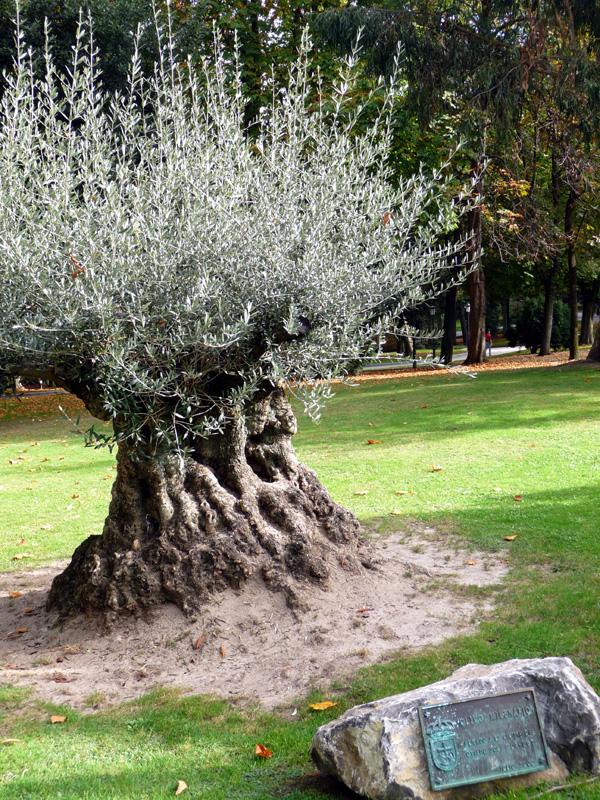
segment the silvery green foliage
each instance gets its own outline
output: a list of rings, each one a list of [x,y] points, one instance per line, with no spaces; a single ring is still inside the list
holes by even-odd
[[[328,380],[347,373],[349,365],[364,357],[394,314],[425,299],[451,260],[462,259],[463,243],[444,245],[443,236],[455,225],[457,214],[441,175],[420,175],[392,187],[387,162],[393,89],[387,91],[378,120],[360,133],[360,112],[351,112],[353,63],[345,64],[332,102],[315,106],[305,48],[284,91],[275,93],[252,138],[243,131],[243,101],[238,69],[224,61],[217,44],[214,58],[200,74],[191,76],[178,68],[167,44],[153,81],[145,81],[135,57],[127,92],[107,99],[96,67],[93,38],[81,25],[69,75],[59,75],[47,51],[44,77],[36,77],[32,54],[25,51],[20,37],[15,69],[0,105],[0,363],[6,371],[51,374],[66,387],[85,387],[115,424],[115,437],[154,451],[183,451],[194,436],[217,431],[268,386],[284,382],[315,389],[306,399],[306,408],[316,416]]]

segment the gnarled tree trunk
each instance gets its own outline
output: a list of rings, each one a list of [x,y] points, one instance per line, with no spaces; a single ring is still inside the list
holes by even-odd
[[[48,607],[66,614],[81,610],[134,611],[162,602],[172,601],[186,613],[194,612],[212,592],[241,585],[253,575],[259,575],[270,589],[283,591],[292,608],[302,605],[298,590],[306,581],[325,585],[333,564],[352,569],[370,565],[368,548],[359,536],[359,524],[352,514],[334,503],[313,472],[298,462],[290,440],[296,429],[295,417],[282,390],[255,404],[252,417],[238,418],[225,433],[197,440],[194,455],[181,463],[174,459],[165,463],[134,460],[125,445],[120,446],[110,508],[102,535],[90,537],[78,547],[68,568],[54,580],[48,599]]]

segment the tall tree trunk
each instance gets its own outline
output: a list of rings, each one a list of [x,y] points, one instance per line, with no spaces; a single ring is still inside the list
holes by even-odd
[[[589,302],[583,296],[582,301],[582,314],[579,329],[579,333],[578,342],[580,346],[591,344],[590,327],[590,323],[592,315],[592,309]]]
[[[410,337],[407,335],[400,335],[399,338],[398,352],[400,352],[403,357],[407,358],[411,357],[412,353],[412,346]]]
[[[460,321],[461,329],[461,333],[462,343],[464,347],[467,347],[468,341],[468,325],[466,313],[464,307],[464,303],[460,302],[458,304],[458,313]]]
[[[579,345],[591,345],[594,337],[594,317],[596,305],[596,292],[588,287],[582,292],[582,316],[580,328],[579,341]]]
[[[478,364],[484,362],[485,340],[485,319],[486,309],[485,276],[481,261],[482,243],[482,217],[481,208],[478,204],[468,215],[469,230],[472,236],[470,245],[472,261],[477,266],[469,275],[467,281],[467,288],[469,296],[470,308],[468,323],[469,331],[465,364]],[[477,194],[481,195],[483,191],[483,163],[478,161],[472,165],[472,173],[474,180],[474,188]]]
[[[468,276],[467,284],[471,309],[469,316],[469,336],[467,357],[464,364],[479,364],[484,362],[485,338],[485,312],[486,308],[485,275],[481,265]]]
[[[569,359],[576,359],[578,355],[577,335],[578,319],[577,276],[575,248],[574,212],[578,195],[572,187],[568,195],[565,207],[564,234],[565,232],[568,279],[568,290],[570,317],[569,340]]]
[[[503,331],[505,338],[509,338],[511,333],[510,328],[510,297],[507,296],[504,300],[502,305],[503,309]]]
[[[456,340],[456,310],[457,286],[453,285],[447,290],[444,300],[444,311],[443,334],[441,345],[440,360],[447,365],[452,364],[453,360],[453,351]]]
[[[600,322],[596,327],[595,335],[591,350],[588,355],[588,359],[594,361],[600,362]]]
[[[251,132],[256,123],[260,111],[261,101],[261,82],[263,45],[260,28],[260,3],[256,0],[251,0],[245,4],[243,12],[247,26],[240,35],[240,58],[242,66],[242,80],[245,90],[244,119],[244,130]]]
[[[544,300],[543,321],[542,340],[539,355],[542,356],[549,355],[551,350],[551,342],[553,321],[555,293],[555,275],[558,268],[558,263],[557,258],[554,258],[552,267],[549,272],[544,281]]]
[[[173,460],[163,464],[134,460],[126,446],[119,447],[116,476],[109,512],[102,535],[89,537],[78,547],[68,568],[53,581],[47,605],[65,615],[78,611],[136,611],[157,603],[173,602],[186,613],[194,612],[211,593],[229,587],[238,588],[253,575],[262,579],[268,588],[284,592],[291,607],[302,607],[300,587],[308,582],[324,586],[334,564],[351,570],[370,565],[368,549],[359,535],[359,524],[353,515],[333,502],[312,471],[299,463],[290,442],[297,424],[283,391],[277,391],[255,406],[251,417],[233,422],[224,434],[197,440],[194,455],[183,463]]]

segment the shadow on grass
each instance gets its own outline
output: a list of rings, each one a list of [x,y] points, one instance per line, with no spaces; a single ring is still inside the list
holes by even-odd
[[[474,506],[464,506],[450,513],[446,510],[438,513],[427,514],[427,522],[435,528],[436,521],[440,522],[440,528],[450,523],[453,529],[468,537],[469,544],[495,551],[501,550],[518,562],[524,555],[529,563],[544,563],[549,559],[556,559],[557,569],[562,564],[572,565],[586,571],[600,560],[600,548],[597,525],[600,493],[600,481],[585,486],[571,487],[569,491],[549,489],[525,492],[518,503],[511,497]],[[516,541],[508,543],[502,539],[507,533],[517,533]],[[395,516],[388,520],[397,526],[402,519],[395,511]],[[411,519],[410,508],[405,519]],[[368,525],[373,520],[364,520]]]
[[[587,370],[555,371],[551,368],[532,371],[509,372],[478,376],[475,381],[461,376],[443,376],[438,379],[408,381],[404,379],[362,384],[356,388],[336,388],[336,397],[326,408],[323,418],[330,434],[339,436],[346,433],[356,434],[364,430],[365,420],[372,419],[378,429],[393,428],[406,442],[406,437],[434,439],[441,433],[446,437],[456,426],[459,433],[495,430],[509,431],[520,428],[543,428],[558,424],[590,420],[598,416],[600,409],[600,370],[590,378]],[[302,431],[307,437],[318,438],[318,433],[305,424]],[[398,429],[398,417],[408,422],[407,428]]]

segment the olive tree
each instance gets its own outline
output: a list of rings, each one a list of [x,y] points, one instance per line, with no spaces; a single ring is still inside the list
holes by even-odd
[[[144,78],[135,55],[126,90],[112,97],[103,91],[92,35],[81,26],[68,73],[60,74],[47,51],[43,73],[18,36],[18,51],[0,108],[0,365],[6,373],[47,378],[78,396],[103,425],[88,432],[88,443],[117,447],[117,472],[104,531],[79,545],[68,568],[53,583],[47,604],[64,614],[79,610],[129,611],[169,600],[190,613],[214,590],[239,586],[253,574],[297,604],[299,582],[325,584],[332,563],[351,568],[367,561],[354,515],[334,503],[313,472],[298,462],[290,441],[297,425],[288,398],[292,391],[315,416],[330,382],[365,357],[392,318],[431,295],[450,264],[463,262],[464,243],[445,240],[458,215],[440,173],[391,184],[387,162],[394,86],[381,94],[381,113],[365,128],[360,111],[352,106],[352,62],[344,63],[334,95],[326,102],[302,54],[284,90],[276,90],[249,137],[245,131],[239,68],[219,53],[192,75],[177,61],[167,38],[152,80]]]

